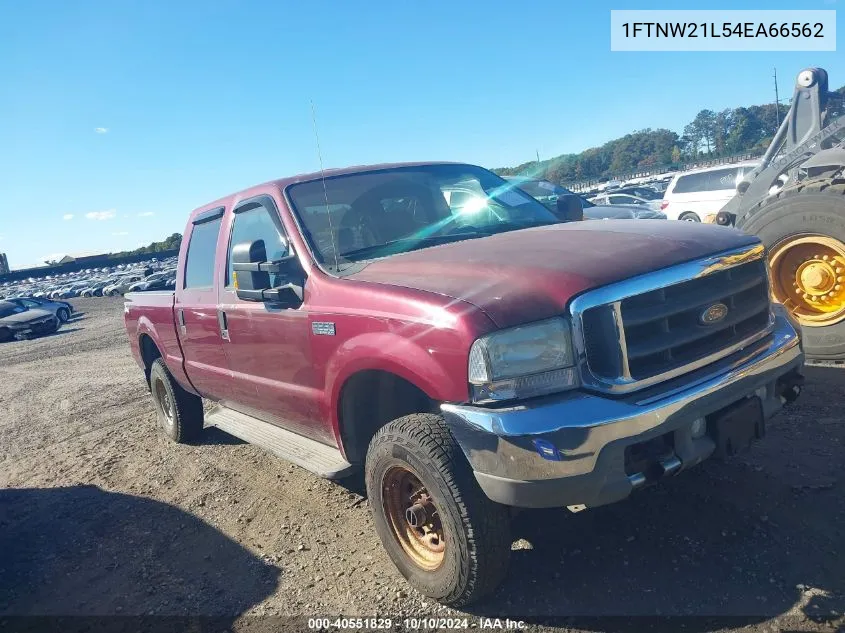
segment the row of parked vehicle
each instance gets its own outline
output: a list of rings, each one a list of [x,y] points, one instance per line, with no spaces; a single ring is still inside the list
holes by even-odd
[[[159,290],[171,290],[175,288],[176,270],[176,256],[161,260],[155,258],[139,263],[127,265],[118,264],[112,267],[94,268],[13,282],[0,283],[0,298],[13,299],[28,298],[32,300],[51,300],[58,301],[78,297],[120,296],[128,292]]]
[[[748,161],[697,169],[666,175],[648,182],[628,183],[613,181],[606,184],[601,191],[595,190],[584,192],[586,200],[590,205],[642,209],[660,213],[668,219],[695,222],[712,222],[716,214],[735,196],[737,184],[758,165],[760,161]]]

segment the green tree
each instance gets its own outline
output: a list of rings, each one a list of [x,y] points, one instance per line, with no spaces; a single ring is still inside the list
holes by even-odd
[[[544,178],[563,185],[575,181],[606,179],[643,169],[657,169],[680,164],[686,159],[694,159],[701,155],[725,155],[745,153],[762,153],[771,141],[777,127],[778,120],[783,121],[788,111],[787,105],[762,104],[723,110],[717,113],[708,109],[701,110],[691,122],[684,127],[683,136],[666,129],[636,131],[608,142],[599,147],[590,148],[578,154],[569,154],[538,162],[533,160],[514,167],[506,167],[493,170],[502,175],[522,175]],[[845,110],[845,105],[835,103],[840,95],[845,102],[845,85],[835,91],[837,98],[831,99],[833,116]]]
[[[680,163],[682,156],[680,148],[676,145],[672,148],[671,157],[671,161],[674,165]]]

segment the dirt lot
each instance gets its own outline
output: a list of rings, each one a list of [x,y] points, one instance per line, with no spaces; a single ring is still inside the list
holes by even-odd
[[[329,483],[211,428],[197,445],[175,445],[156,432],[153,409],[140,373],[130,356],[123,328],[121,299],[78,300],[79,317],[49,338],[0,344],[0,617],[18,614],[172,614],[235,617],[248,628],[252,615],[455,615],[409,589],[383,552],[375,535],[360,481]],[[519,617],[537,624],[544,616],[649,615],[739,616],[755,630],[830,630],[837,625],[829,619],[845,612],[845,498],[842,473],[845,462],[845,371],[808,369],[808,385],[797,406],[771,423],[769,435],[751,454],[727,464],[712,462],[616,505],[572,515],[562,510],[523,513],[516,518],[514,554],[508,580],[495,595],[466,613],[473,624],[481,617]],[[725,627],[725,622],[685,620],[687,630]]]

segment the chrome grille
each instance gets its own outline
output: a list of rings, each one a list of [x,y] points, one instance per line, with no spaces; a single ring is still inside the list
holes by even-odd
[[[772,326],[767,269],[762,246],[759,245],[660,271],[588,293],[573,302],[573,317],[585,384],[609,391],[626,392],[672,378],[725,357],[768,334]],[[708,323],[703,314],[715,306],[720,317]]]

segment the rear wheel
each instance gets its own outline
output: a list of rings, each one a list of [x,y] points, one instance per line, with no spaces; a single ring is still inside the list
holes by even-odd
[[[162,429],[170,438],[179,443],[189,442],[199,435],[203,427],[203,411],[201,398],[184,390],[172,377],[162,359],[158,358],[152,364],[150,371],[150,388],[157,414],[159,424]]]
[[[397,419],[378,431],[371,442],[366,459],[366,485],[377,532],[387,552],[403,576],[420,592],[447,605],[458,606],[472,602],[495,589],[505,575],[510,553],[510,520],[508,509],[489,500],[479,488],[468,462],[439,415],[432,414],[414,414]]]
[[[7,328],[0,328],[0,342],[10,341],[13,337],[11,331]]]
[[[679,217],[680,220],[690,222],[701,222],[700,217],[696,213],[692,212],[684,212]]]
[[[822,180],[804,183],[785,189],[764,201],[737,221],[737,226],[747,232],[758,235],[768,247],[773,297],[785,306],[796,321],[801,325],[804,348],[809,358],[819,360],[845,360],[845,180]]]

